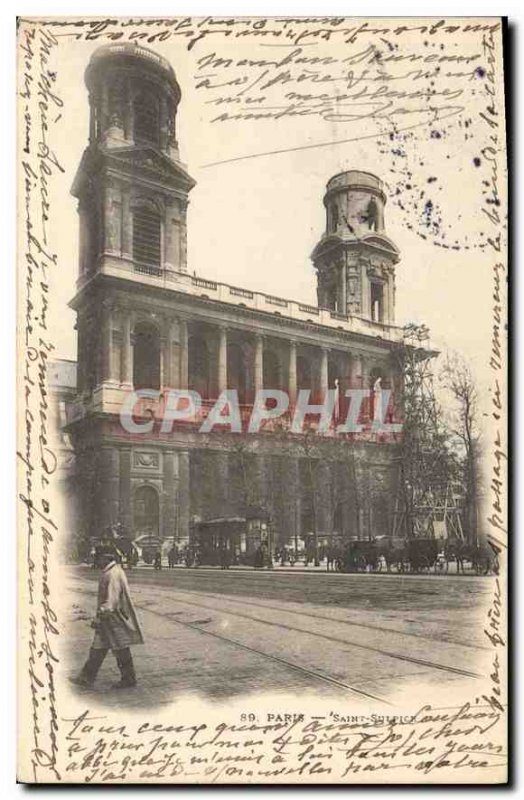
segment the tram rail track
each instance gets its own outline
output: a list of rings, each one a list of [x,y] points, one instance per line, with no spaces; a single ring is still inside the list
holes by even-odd
[[[230,596],[219,595],[207,592],[200,592],[174,587],[174,591],[180,594],[194,595],[199,594],[214,600],[224,598],[225,602],[240,605],[248,605],[270,611],[276,611],[299,616],[305,616],[327,622],[366,629],[389,634],[396,634],[410,638],[421,639],[435,643],[435,641],[453,646],[464,647],[481,651],[490,652],[490,648],[468,642],[432,637],[425,634],[418,633],[361,622],[334,618],[327,615],[302,611],[287,608],[283,609],[278,606],[255,602],[249,599]]]
[[[472,671],[400,653],[396,653],[382,648],[349,640],[344,638],[314,631],[277,621],[268,620],[236,610],[223,608],[189,599],[185,597],[182,599],[172,598],[181,605],[214,612],[220,611],[225,615],[312,637],[347,647],[352,647],[371,652],[393,660],[465,677],[477,679],[483,677]],[[365,691],[334,677],[249,645],[220,633],[203,628],[196,622],[185,621],[178,618],[179,612],[165,612],[152,608],[152,604],[138,602],[134,604],[143,612],[152,614],[200,634],[261,657],[321,682],[334,686],[359,696],[391,706],[391,702],[385,698]],[[325,621],[340,622],[327,617],[304,612],[304,616]],[[262,604],[250,603],[263,609],[289,612],[277,607],[269,607]],[[95,591],[76,587],[75,592],[92,595]],[[193,592],[175,589],[176,594],[193,595]],[[398,630],[384,629],[385,632],[399,634]],[[300,615],[300,611],[292,610],[295,614]],[[363,627],[373,627],[362,624]]]
[[[419,658],[391,652],[374,646],[351,641],[346,639],[293,626],[280,622],[262,619],[258,617],[237,611],[231,611],[223,608],[219,610],[225,614],[274,627],[281,628],[289,632],[303,634],[323,639],[332,643],[363,649],[393,659],[437,670],[472,678],[482,678],[480,674],[457,667],[445,665]],[[211,611],[217,612],[217,607],[184,599],[180,603]],[[143,609],[151,611],[150,606]]]
[[[161,612],[143,604],[135,603],[135,607],[146,613],[149,613],[167,620],[173,624],[181,626],[200,634],[223,642],[229,645],[266,659],[299,673],[350,692],[362,698],[377,701],[388,706],[394,706],[391,702],[385,698],[350,685],[334,677],[295,663],[281,657],[250,646],[222,634],[204,629],[197,624],[180,620],[175,616],[180,612]],[[90,595],[95,593],[85,589],[75,588],[74,591],[81,594]]]
[[[180,620],[168,612],[160,612],[148,607],[142,607],[137,604],[135,605],[142,610],[167,619],[174,624],[179,625],[203,635],[213,638],[248,652],[272,661],[309,677],[338,687],[364,698],[377,701],[389,706],[394,705],[385,698],[357,688],[338,679],[295,663],[275,655],[253,647],[221,634],[201,628],[198,624]]]

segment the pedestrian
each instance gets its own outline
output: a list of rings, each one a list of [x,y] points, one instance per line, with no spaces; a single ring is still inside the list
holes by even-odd
[[[92,624],[95,633],[88,658],[79,675],[71,680],[74,684],[86,687],[93,685],[99,670],[109,650],[113,651],[121,676],[120,681],[111,688],[118,689],[130,688],[136,686],[136,678],[130,646],[143,643],[143,637],[130,596],[126,575],[118,560],[117,550],[113,547],[99,547],[97,554],[97,564],[101,571],[98,589],[98,596],[96,617]]]
[[[155,553],[154,562],[154,569],[157,570],[161,570],[162,568],[162,555],[160,550],[159,550]]]

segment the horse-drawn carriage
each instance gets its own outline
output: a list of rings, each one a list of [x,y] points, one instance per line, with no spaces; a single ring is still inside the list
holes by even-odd
[[[382,561],[380,557],[379,548],[376,541],[372,540],[353,539],[343,545],[339,545],[338,550],[334,558],[335,570],[341,572],[377,572],[381,570],[383,565]]]
[[[447,566],[441,546],[438,540],[430,538],[419,538],[408,540],[394,540],[384,537],[380,539],[363,540],[354,539],[341,546],[340,551],[335,560],[335,570],[342,572],[370,572],[374,573],[395,571],[399,573],[420,573],[432,571],[443,572],[447,571]]]
[[[431,538],[423,537],[418,537],[409,540],[407,543],[407,559],[409,566],[409,571],[413,573],[435,571],[438,561],[439,554],[442,548],[438,540]]]
[[[465,574],[466,570],[481,574],[498,573],[498,559],[488,546],[477,544],[471,545],[461,539],[450,539],[446,541],[430,537],[415,537],[411,539],[393,539],[385,537],[368,540],[355,539],[336,545],[328,559],[328,570],[331,558],[335,570],[341,572],[391,572],[411,574],[424,573],[446,574],[450,568],[458,574]]]

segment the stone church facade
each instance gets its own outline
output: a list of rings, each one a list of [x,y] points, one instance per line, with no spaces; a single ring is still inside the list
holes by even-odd
[[[348,388],[372,388],[380,376],[383,388],[400,389],[394,349],[402,342],[402,330],[395,326],[395,269],[400,253],[385,232],[385,195],[380,178],[365,172],[349,171],[330,178],[325,194],[326,228],[311,256],[317,275],[317,303],[311,305],[205,279],[188,273],[186,211],[194,182],[180,160],[175,123],[182,94],[171,66],[162,57],[139,46],[112,44],[95,51],[85,74],[90,106],[90,136],[71,191],[78,201],[80,233],[79,276],[71,306],[77,314],[78,353],[76,394],[68,409],[67,431],[75,453],[77,525],[84,536],[96,536],[108,525],[120,523],[135,537],[147,533],[183,544],[189,540],[192,521],[244,516],[249,508],[260,508],[269,518],[276,544],[299,545],[313,531],[323,538],[388,535],[391,529],[396,482],[396,443],[372,432],[369,408],[363,410],[364,433],[353,437],[291,435],[284,416],[281,426],[253,434],[217,430],[200,434],[196,425],[176,426],[170,434],[161,432],[161,409],[168,390],[192,388],[202,396],[205,411],[225,388],[237,389],[243,417],[248,415],[258,388],[278,388],[288,392],[291,410],[301,389],[311,389],[312,398],[322,398],[327,389],[337,386],[341,399]],[[153,421],[151,433],[130,434],[122,428],[119,412],[130,390],[155,389],[157,398],[141,399],[136,415]]]

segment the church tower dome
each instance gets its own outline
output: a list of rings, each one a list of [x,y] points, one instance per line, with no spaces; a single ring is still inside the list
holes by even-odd
[[[365,171],[352,170],[337,174],[328,181],[324,198],[326,213],[326,226],[324,234],[311,255],[317,274],[317,290],[319,306],[338,312],[343,316],[353,314],[381,324],[392,324],[394,320],[394,267],[400,258],[398,249],[385,233],[384,211],[386,199],[382,181],[376,176]]]
[[[90,115],[89,140],[71,190],[78,199],[80,231],[80,286],[98,273],[118,269],[132,269],[135,273],[172,278],[187,271],[186,220],[189,193],[195,184],[180,161],[176,132],[176,119],[181,93],[173,68],[166,59],[143,47],[128,43],[103,46],[94,52],[85,73],[85,81],[89,96]]]
[[[181,93],[173,68],[168,61],[156,53],[138,45],[128,44],[111,44],[97,49],[92,56],[85,75],[85,82],[89,93],[90,113],[90,141],[99,143],[109,147],[117,147],[128,144],[140,145],[147,144],[153,146],[173,159],[179,158],[176,136],[176,116]]]

